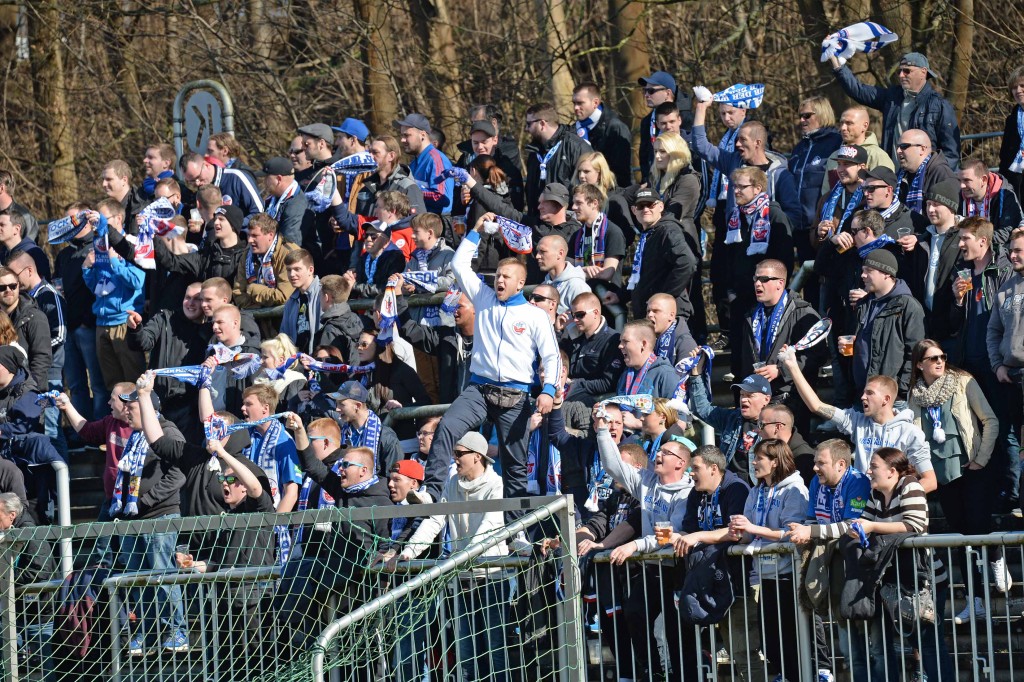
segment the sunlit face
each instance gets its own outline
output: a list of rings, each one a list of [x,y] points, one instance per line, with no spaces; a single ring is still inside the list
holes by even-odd
[[[757,158],[762,142],[751,134],[750,126],[739,129],[735,143],[735,149],[737,153],[743,161],[749,164],[754,162]]]
[[[377,350],[376,337],[372,334],[364,332],[360,334],[357,343],[357,353],[360,364],[367,364],[371,362],[376,358]]]
[[[191,321],[201,320],[204,314],[202,307],[200,294],[201,290],[198,285],[191,285],[186,289],[182,304],[182,310],[187,319]]]
[[[244,501],[247,493],[245,488],[234,473],[233,469],[226,469],[221,473],[222,481],[221,483],[224,500],[227,505],[232,508],[236,507]]]
[[[755,455],[753,466],[754,474],[757,480],[766,482],[769,481],[773,472],[778,465],[777,460],[771,459],[762,451],[758,451]]]
[[[862,403],[862,410],[865,416],[870,417],[881,416],[885,414],[885,410],[892,404],[892,396],[881,386],[875,382],[869,382],[865,387],[861,397]]]
[[[862,221],[858,218],[854,218],[851,222],[850,232],[853,237],[855,246],[858,247],[864,246],[873,241],[875,237],[871,230],[862,225]]]
[[[12,242],[17,239],[19,242],[21,237],[18,227],[13,224],[8,214],[0,214],[0,241],[7,243]]]
[[[413,229],[413,239],[417,247],[421,249],[428,250],[432,249],[437,244],[437,237],[432,230],[421,226],[415,226]]]
[[[556,245],[549,240],[542,239],[537,245],[535,249],[534,254],[539,269],[543,272],[547,272],[553,268],[561,261],[564,254]]]
[[[475,315],[475,310],[469,298],[464,294],[460,297],[459,302],[453,315],[456,325],[459,326],[468,325]]]
[[[891,277],[882,272],[867,266],[862,266],[862,271],[861,278],[864,286],[864,290],[868,293],[879,293],[885,290],[887,282]]]
[[[674,306],[670,305],[659,299],[655,299],[648,302],[647,309],[647,319],[653,322],[655,333],[659,335],[666,331],[671,324],[676,318],[677,312]]]
[[[230,343],[237,339],[240,323],[239,318],[228,310],[215,313],[211,324],[213,336],[219,341],[223,343]]]
[[[648,340],[634,328],[626,328],[620,336],[619,348],[623,355],[625,363],[628,367],[635,368],[641,367],[650,355],[651,351]]]
[[[408,154],[418,155],[429,142],[429,138],[425,132],[417,128],[402,126],[400,134],[400,141],[403,151]]]
[[[172,160],[165,160],[161,155],[158,147],[149,147],[146,151],[143,160],[143,164],[147,177],[157,179],[161,173],[170,169],[172,164]]]
[[[562,222],[560,214],[564,208],[559,202],[548,200],[540,200],[538,203],[538,215],[541,221],[548,224],[557,224]]]
[[[600,309],[587,303],[575,303],[571,306],[572,318],[579,330],[585,334],[593,334],[601,326],[602,318]]]
[[[249,395],[244,398],[241,406],[241,410],[246,420],[252,421],[264,418],[270,414],[269,406],[265,405],[254,395]]]
[[[111,410],[111,415],[116,419],[123,422],[127,422],[128,420],[125,409],[125,403],[120,399],[117,391],[116,390],[112,392],[108,401],[108,405]]]
[[[831,454],[827,448],[818,450],[815,455],[813,469],[820,483],[825,486],[833,487],[839,482],[845,469],[842,465],[841,461],[833,460]]]
[[[954,213],[946,206],[938,202],[928,199],[925,203],[925,212],[931,224],[938,226],[949,224],[954,219]]]
[[[1011,241],[1008,246],[1007,256],[1014,270],[1018,274],[1024,274],[1024,238],[1018,238]]]
[[[391,472],[388,479],[388,486],[389,496],[392,502],[397,504],[406,499],[409,492],[418,489],[420,483],[414,479],[397,472]]]
[[[605,408],[609,430],[609,434],[612,438],[614,442],[619,443],[623,433],[623,420],[621,410],[616,406],[608,406]]]
[[[888,185],[883,181],[871,178],[868,178],[863,181],[862,186],[865,206],[870,209],[883,209],[889,207],[892,203],[894,192],[893,188]]]
[[[505,301],[521,291],[525,285],[525,268],[518,266],[508,264],[499,267],[495,274],[495,292],[499,301]]]
[[[887,465],[884,459],[876,455],[872,455],[870,460],[867,474],[871,484],[872,489],[888,490],[894,487],[899,477],[895,469]]]
[[[839,124],[839,131],[844,144],[859,144],[864,141],[871,121],[865,111],[854,109],[843,111]]]
[[[425,423],[416,433],[418,446],[418,450],[421,454],[425,454],[429,453],[439,422],[435,420]]]
[[[921,373],[927,384],[931,383],[942,376],[945,372],[946,366],[946,355],[940,347],[930,347],[924,351],[921,361],[916,364],[917,368]]]
[[[261,349],[261,354],[262,366],[267,369],[275,369],[281,365],[284,361],[284,358],[283,358],[272,351],[268,349]]]
[[[744,122],[746,115],[746,110],[724,103],[720,103],[718,107],[718,111],[720,119],[724,125],[731,129],[736,129]]]
[[[753,286],[756,300],[760,303],[775,305],[779,301],[786,286],[785,278],[783,277],[773,269],[769,268],[758,267],[755,271]],[[766,278],[772,278],[767,281],[760,281]]]
[[[206,151],[206,155],[217,159],[226,164],[230,159],[230,155],[227,148],[220,145],[216,140],[211,138],[209,139]]]
[[[173,190],[165,186],[157,186],[154,191],[154,196],[156,199],[165,198],[174,206],[179,206],[181,203],[181,194],[180,189],[175,182]]]
[[[133,401],[129,402],[123,402],[123,411],[126,421],[134,430],[142,430],[142,425],[141,410],[138,401]]]
[[[672,441],[667,443],[663,443],[657,452],[654,458],[653,467],[654,472],[662,482],[670,476],[686,470],[689,465],[689,458],[684,447],[680,444]]]
[[[660,201],[650,202],[645,201],[634,205],[631,209],[634,216],[644,229],[648,229],[657,223],[661,219],[664,208],[664,204]]]
[[[276,232],[266,231],[258,227],[254,227],[250,226],[248,233],[248,243],[253,254],[258,255],[262,255],[266,254],[273,242],[276,236]]]
[[[739,206],[744,206],[750,203],[763,191],[762,187],[752,182],[746,177],[741,175],[729,183],[729,188],[734,194],[736,204]]]
[[[339,470],[339,475],[342,487],[348,487],[356,484],[362,481],[367,470],[367,466],[360,462],[349,459],[349,466],[342,466]]]
[[[216,172],[215,168],[210,164],[205,162],[200,163],[190,162],[184,167],[184,178],[187,183],[197,188],[200,188],[212,182],[215,176]]]
[[[642,429],[644,435],[655,436],[665,431],[667,427],[665,417],[656,411],[652,411],[651,413],[645,414],[641,417]]]
[[[671,155],[664,148],[664,146],[660,139],[656,139],[653,145],[655,166],[658,170],[663,172],[667,169],[671,159]]]
[[[20,295],[20,285],[16,276],[13,273],[0,276],[0,302],[5,308],[10,309],[18,304]]]
[[[900,166],[905,170],[911,172],[915,172],[918,170],[925,159],[931,152],[930,145],[926,145],[920,137],[919,133],[912,131],[907,131],[901,137],[897,149],[896,155]]]
[[[593,96],[589,90],[583,90],[573,95],[572,101],[573,105],[573,110],[576,120],[582,121],[590,117],[600,104],[600,99]]]
[[[807,135],[817,130],[821,126],[816,114],[809,106],[805,105],[800,108],[798,116],[797,126],[802,135]]]
[[[310,443],[314,453],[318,460],[322,461],[339,445],[318,428],[313,428],[308,431]]]
[[[1011,95],[1016,103],[1018,105],[1024,107],[1024,77],[1016,81],[1010,88]]]
[[[674,96],[671,90],[667,88],[653,84],[649,84],[643,87],[644,98],[647,106],[652,109],[667,101],[671,101]]]
[[[101,185],[104,192],[107,196],[120,201],[122,197],[126,194],[130,187],[127,177],[118,176],[113,169],[109,168],[104,170],[101,176]]]
[[[915,93],[919,92],[924,86],[927,80],[928,73],[926,69],[922,67],[910,66],[900,66],[897,72],[897,77],[900,84],[905,90]]]
[[[227,217],[222,214],[216,214],[214,218],[214,236],[219,240],[223,240],[233,233],[233,229]]]
[[[969,199],[980,200],[984,198],[987,192],[988,186],[988,173],[979,173],[974,167],[962,169],[958,172],[962,196]]]
[[[390,167],[393,163],[393,159],[384,142],[378,141],[374,141],[369,147],[369,151],[378,167],[385,166]]]
[[[580,184],[599,184],[600,174],[588,160],[584,162],[580,163],[577,169],[577,175]]]
[[[656,126],[660,134],[673,133],[680,134],[681,130],[682,120],[678,111],[674,111],[667,114],[659,114],[656,118]]]
[[[363,404],[351,399],[346,398],[336,402],[337,411],[345,422],[352,423],[356,422],[360,414],[360,409]]]
[[[582,223],[590,223],[597,218],[600,213],[600,206],[595,202],[588,201],[579,193],[573,195],[572,209],[575,213],[578,220]]]
[[[740,411],[743,418],[748,421],[757,421],[763,409],[770,401],[770,397],[760,392],[751,392],[739,390],[739,399]]]
[[[845,186],[856,185],[860,183],[859,172],[866,167],[864,164],[858,164],[843,160],[837,160],[837,173],[839,181]]]
[[[766,407],[762,409],[758,423],[761,438],[765,440],[770,439],[777,439],[787,442],[792,438],[793,432],[793,425],[791,417],[783,412],[772,409],[772,407]]]
[[[200,291],[199,297],[199,301],[203,314],[208,318],[212,316],[215,309],[228,302],[213,288],[205,288]]]
[[[717,488],[719,481],[716,475],[717,467],[707,465],[702,457],[692,457],[690,467],[690,473],[693,480],[695,489],[701,492],[712,492]]]
[[[983,257],[990,247],[987,238],[980,238],[972,232],[961,229],[959,233],[959,241],[958,245],[965,261],[975,261]]]
[[[298,290],[303,291],[309,288],[314,279],[314,265],[301,261],[287,266],[286,270],[289,283]]]

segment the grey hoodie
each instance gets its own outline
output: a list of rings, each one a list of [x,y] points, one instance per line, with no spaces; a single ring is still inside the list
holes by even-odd
[[[850,437],[855,449],[855,468],[863,472],[867,472],[870,459],[875,450],[882,447],[892,447],[902,450],[920,475],[933,470],[929,448],[923,431],[914,424],[914,414],[912,410],[905,409],[895,414],[894,418],[884,424],[880,424],[862,413],[852,409],[837,409],[831,420],[838,430]]]
[[[641,553],[654,551],[659,548],[654,534],[655,522],[670,521],[674,532],[681,531],[686,509],[686,500],[694,485],[690,476],[687,472],[679,482],[664,484],[659,481],[657,474],[647,469],[637,469],[623,461],[618,448],[610,436],[608,428],[596,430],[597,445],[602,465],[607,473],[641,504],[642,537],[636,539],[637,551]],[[806,493],[802,512],[806,509]]]
[[[992,307],[987,329],[986,340],[989,358],[994,372],[1001,364],[1011,368],[1024,367],[1024,277],[1015,273],[999,289]]]
[[[790,522],[802,523],[805,519],[809,495],[799,471],[794,472],[771,488],[761,484],[750,490],[744,508],[744,515],[754,524],[777,530],[787,530]],[[792,574],[792,555],[788,553],[760,555],[755,564],[761,578],[774,579]],[[761,543],[771,542],[761,539]]]
[[[572,302],[578,294],[592,292],[587,284],[585,274],[582,268],[572,263],[567,263],[565,268],[559,276],[552,279],[549,272],[545,277],[544,283],[554,285],[559,294],[559,300],[557,312],[561,314],[569,310]]]

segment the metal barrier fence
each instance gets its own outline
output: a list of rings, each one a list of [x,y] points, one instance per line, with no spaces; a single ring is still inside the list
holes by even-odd
[[[549,497],[441,505],[328,509],[289,514],[242,514],[13,529],[0,536],[0,672],[3,680],[61,682],[84,680],[274,680],[280,682],[311,681],[314,652],[332,679],[419,679],[414,672],[430,664],[445,679],[468,680],[467,660],[480,667],[495,648],[461,632],[463,619],[498,609],[505,664],[517,679],[582,680],[582,646],[571,498]],[[368,547],[356,526],[433,515],[480,514],[488,512],[522,514],[518,521],[484,534],[448,558],[403,562],[395,574],[383,572],[377,558],[391,537],[374,535]],[[495,556],[494,549],[523,529],[535,540],[552,536],[562,541],[558,556],[528,545],[509,555]],[[55,558],[53,546],[66,540],[74,544],[76,571],[66,582],[40,559]],[[275,536],[288,527],[309,534],[309,546],[296,535],[292,555],[284,565],[274,553]],[[478,603],[481,570],[503,597],[495,603]],[[338,628],[317,647],[317,636],[342,612],[359,627]],[[225,549],[243,550],[251,560],[219,563],[210,557]],[[148,552],[163,553],[161,568],[140,567],[138,557]],[[171,556],[187,552],[192,568],[176,567]],[[323,554],[311,543],[316,530],[331,549]],[[421,643],[409,653],[406,643],[426,632]],[[104,555],[112,569],[94,567]],[[173,640],[177,622],[185,638]],[[208,569],[200,572],[200,556]]]
[[[583,558],[584,594],[591,594],[587,617],[588,680],[652,679],[662,672],[669,679],[706,680],[811,680],[892,681],[1015,680],[1024,668],[1024,590],[1020,587],[1024,553],[1024,534],[1005,533],[982,536],[938,535],[903,540],[881,588],[872,584],[867,593],[874,595],[875,616],[867,620],[843,619],[839,612],[839,596],[846,582],[833,574],[830,584],[823,585],[825,606],[816,612],[805,606],[800,551],[789,543],[730,547],[729,552],[736,599],[726,617],[714,626],[694,626],[683,620],[678,611],[681,570],[671,549],[630,557],[619,565],[612,564],[610,550]],[[754,563],[771,555],[791,557],[796,569],[776,580],[752,580]],[[1015,582],[1004,592],[996,575],[1005,569]],[[964,608],[975,604],[975,617],[964,617]],[[923,616],[929,603],[934,606],[934,618]],[[903,589],[891,587],[898,580]]]

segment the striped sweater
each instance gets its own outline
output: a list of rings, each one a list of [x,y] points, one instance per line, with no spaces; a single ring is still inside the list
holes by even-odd
[[[881,492],[873,489],[861,517],[865,520],[883,522],[903,522],[907,532],[922,534],[927,532],[928,524],[928,509],[925,491],[914,477],[904,476],[898,482],[888,503]],[[843,534],[850,532],[852,520],[844,520],[838,523],[830,525]]]

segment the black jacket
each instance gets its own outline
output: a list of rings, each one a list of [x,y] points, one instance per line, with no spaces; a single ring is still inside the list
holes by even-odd
[[[60,283],[67,306],[65,320],[69,335],[82,326],[94,329],[96,321],[92,308],[95,298],[93,291],[84,283],[82,266],[86,257],[92,250],[93,241],[91,231],[84,239],[73,239],[56,255],[54,284]]]
[[[230,510],[223,498],[222,485],[218,479],[219,472],[211,472],[207,466],[211,457],[207,450],[194,442],[188,442],[166,435],[151,444],[151,448],[162,458],[180,469],[186,478],[181,491],[182,515],[187,516],[218,515]],[[269,483],[266,473],[241,453],[252,444],[248,431],[243,429],[232,434],[225,449],[234,457],[260,479],[265,490],[269,490]]]
[[[406,264],[406,260],[402,251],[390,242],[378,256],[372,280],[367,277],[367,260],[370,256],[364,252],[359,255],[356,268],[357,282],[353,288],[352,294],[353,298],[374,298],[385,290],[388,279],[393,275],[404,271]]]
[[[688,292],[691,280],[697,272],[698,262],[686,241],[682,226],[672,215],[666,214],[651,229],[651,233],[647,238],[642,256],[642,265],[639,280],[631,294],[631,305],[634,318],[645,318],[647,302],[654,293],[666,293],[676,298],[677,310],[680,315],[687,318],[693,311]]]
[[[716,230],[714,253],[715,260],[719,259],[719,250],[722,250],[721,263],[727,276],[730,290],[734,291],[740,304],[745,308],[753,304],[754,300],[752,281],[758,263],[764,260],[773,258],[781,261],[791,273],[794,260],[793,235],[789,219],[778,203],[770,201],[769,218],[771,229],[766,254],[746,255],[750,240],[750,223],[747,215],[740,210],[740,226],[741,242],[727,245],[724,243],[726,230]]]
[[[597,457],[596,435],[590,431],[584,436],[577,436],[569,433],[566,429],[565,415],[562,408],[551,410],[547,421],[550,443],[558,449],[561,457],[562,473],[562,490],[567,491],[584,488],[590,484],[591,468]],[[577,505],[583,501],[577,500]]]
[[[401,336],[417,349],[438,358],[439,388],[440,403],[452,403],[468,384],[470,373],[469,369],[471,359],[472,337],[468,337],[469,344],[467,348],[467,337],[462,337],[455,327],[439,326],[429,326],[410,320],[401,327]]]
[[[946,159],[940,154],[933,154],[925,167],[922,188],[923,195],[926,196],[930,190],[936,183],[946,180],[958,181],[957,176],[950,167]],[[915,174],[905,171],[897,170],[900,183],[897,192],[899,200],[906,205],[906,198]],[[926,203],[923,197],[920,212],[924,214]]]
[[[999,156],[999,173],[1005,177],[1019,198],[1024,190],[1024,173],[1009,170],[1021,146],[1022,142],[1017,123],[1018,106],[1015,106],[1007,117],[1001,141]]]
[[[906,396],[911,372],[911,357],[914,346],[924,338],[924,313],[921,305],[911,294],[910,290],[902,280],[897,280],[895,287],[888,295],[876,300],[875,294],[870,294],[859,301],[857,307],[859,323],[854,354],[854,383],[858,391],[862,389],[867,378],[876,375],[884,375],[894,378],[898,382],[900,398]]]
[[[632,136],[629,126],[609,107],[602,104],[602,113],[600,119],[589,131],[589,142],[593,150],[604,155],[619,187],[626,187],[633,183],[633,174],[631,170],[632,150]]]
[[[322,311],[320,320],[321,326],[314,336],[314,348],[321,345],[332,345],[341,351],[344,362],[355,363],[357,356],[356,345],[364,327],[362,320],[358,314],[351,310],[347,302],[339,302],[332,305],[330,309]]]
[[[563,342],[562,346],[569,356],[569,371],[568,375],[571,380],[570,389],[565,399],[569,401],[578,401],[588,405],[593,405],[599,397],[614,391],[624,366],[618,346],[620,334],[605,323],[592,337],[588,338],[582,334],[575,338]]]
[[[926,310],[925,323],[925,332],[928,338],[942,342],[953,336],[955,331],[947,314],[954,302],[952,284],[957,275],[957,271],[962,265],[961,252],[959,248],[960,229],[955,227],[946,232],[942,242],[935,277],[935,286],[931,310]],[[919,259],[922,264],[920,275],[921,295],[920,302],[924,305],[924,289],[932,242],[935,237],[929,229],[922,234],[917,247],[923,252]]]
[[[417,372],[404,362],[396,358],[390,363],[385,363],[378,359],[374,370],[367,375],[366,383],[369,393],[368,407],[384,420],[388,412],[383,406],[391,399],[397,400],[404,407],[428,405],[433,402],[427,393]],[[394,431],[400,440],[415,438],[416,424],[411,420],[403,420],[394,424]]]
[[[156,518],[170,514],[181,514],[181,490],[185,483],[185,475],[173,462],[158,455],[151,447],[144,462],[138,495],[139,515],[128,518],[121,513],[115,516],[128,520]],[[175,425],[161,417],[160,422],[166,439],[184,442],[184,437]]]
[[[654,159],[653,146],[653,138],[651,134],[651,121],[654,116],[653,109],[639,121],[639,135],[640,139],[639,150],[640,173],[642,182],[647,179]],[[684,136],[689,144],[690,139],[685,131],[689,131],[693,124],[693,96],[677,91],[676,96],[676,101],[681,119]]]
[[[28,368],[37,387],[48,387],[48,375],[52,362],[51,340],[49,322],[45,314],[37,305],[32,296],[22,293],[15,311],[10,316],[11,321],[18,333],[19,341],[28,353]]]
[[[200,282],[213,277],[222,277],[233,285],[240,263],[246,252],[248,246],[246,241],[240,238],[235,246],[227,249],[223,248],[217,239],[208,237],[202,249],[196,252],[176,255],[171,253],[161,240],[155,240],[155,256],[157,267],[161,270],[180,274],[190,282]]]
[[[794,292],[789,292],[785,308],[779,323],[778,331],[771,347],[767,349],[763,360],[756,354],[753,333],[753,318],[757,308],[750,310],[744,319],[744,333],[742,352],[741,376],[752,374],[754,361],[763,361],[769,364],[777,364],[778,353],[784,345],[794,345],[820,318],[813,306]],[[804,376],[808,377],[813,384],[819,368],[828,361],[828,345],[823,342],[808,349],[797,353],[797,359]],[[771,384],[773,395],[794,391],[792,379],[783,365],[779,365],[779,375]]]
[[[505,174],[509,200],[517,210],[524,210],[524,180],[518,156],[518,148],[514,159],[506,155],[505,145],[499,143],[492,156],[497,166]],[[454,165],[468,170],[475,156],[472,152],[471,142],[467,140],[461,143],[457,147],[461,154]],[[453,215],[463,212],[465,207],[461,200],[461,192],[456,192],[455,201],[455,206],[452,211]],[[467,224],[471,228],[474,223],[467,220]]]
[[[576,177],[576,167],[580,156],[590,151],[590,146],[576,134],[572,128],[560,124],[558,130],[547,143],[542,145],[528,144],[523,148],[527,158],[526,164],[527,172],[525,184],[526,212],[536,216],[539,198],[545,186],[550,183],[560,183],[567,187],[574,185]],[[546,165],[546,179],[540,179],[540,163],[547,152],[557,144],[562,144]]]
[[[23,585],[48,580],[54,577],[55,567],[53,550],[48,540],[39,532],[33,531],[32,536],[20,547],[14,559],[15,563],[14,579],[16,584]],[[12,527],[16,529],[31,529],[38,526],[26,507],[14,520]]]

